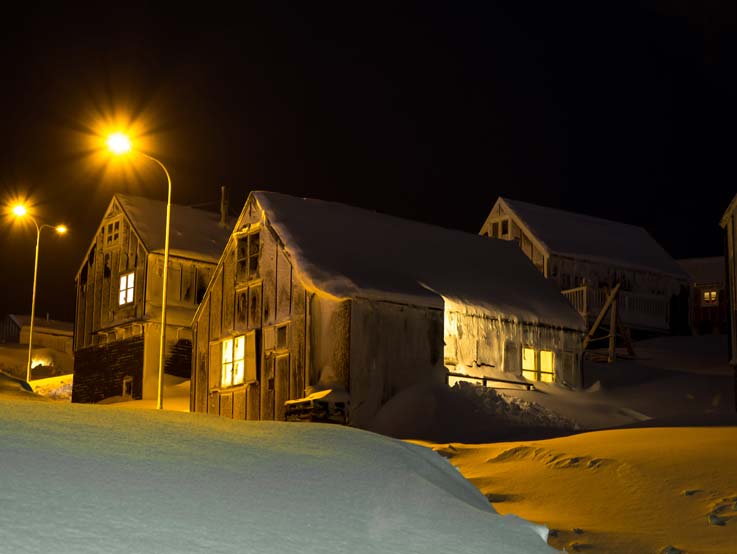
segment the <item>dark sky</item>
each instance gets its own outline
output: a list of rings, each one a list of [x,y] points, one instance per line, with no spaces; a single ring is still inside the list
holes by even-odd
[[[96,11],[41,7],[3,14],[0,37],[0,129],[0,195],[32,195],[40,221],[66,221],[72,232],[63,240],[44,230],[41,242],[37,314],[73,320],[74,276],[113,192],[125,192],[165,199],[165,180],[160,170],[142,160],[126,173],[92,152],[100,120],[129,119],[144,136],[146,149],[165,163],[172,174],[174,203],[216,202],[221,184],[230,187],[231,210],[237,212],[251,189],[264,189],[331,200],[476,233],[498,195],[644,226],[675,258],[721,254],[720,216],[736,191],[736,2],[643,1],[639,2],[373,3],[249,3],[233,12],[199,3],[197,8],[98,4]],[[0,230],[2,313],[30,313],[35,232],[2,222]]]

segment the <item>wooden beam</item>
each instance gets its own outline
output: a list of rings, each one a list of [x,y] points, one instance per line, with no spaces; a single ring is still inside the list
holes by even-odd
[[[592,339],[594,334],[598,328],[612,303],[616,297],[622,283],[617,283],[616,285],[609,295],[605,303],[590,330],[583,341],[582,349],[585,350]]]

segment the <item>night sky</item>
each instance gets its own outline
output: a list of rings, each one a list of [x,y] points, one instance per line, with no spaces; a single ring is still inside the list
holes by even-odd
[[[736,190],[737,119],[736,2],[647,1],[637,2],[394,3],[247,3],[238,11],[198,8],[100,4],[92,11],[39,7],[16,13],[4,12],[0,42],[1,87],[0,188],[4,203],[18,194],[32,197],[39,221],[67,223],[71,233],[62,239],[45,229],[41,237],[37,314],[71,321],[74,316],[74,277],[114,191],[165,199],[167,182],[159,169],[143,159],[122,167],[94,151],[102,121],[129,123],[141,134],[146,150],[166,163],[173,180],[173,202],[185,204],[217,203],[220,185],[229,186],[231,211],[237,213],[251,189],[264,189],[339,202],[476,233],[498,195],[644,226],[675,258],[720,255],[723,246],[719,220]],[[30,313],[35,232],[4,220],[0,225],[2,305],[0,313]]]

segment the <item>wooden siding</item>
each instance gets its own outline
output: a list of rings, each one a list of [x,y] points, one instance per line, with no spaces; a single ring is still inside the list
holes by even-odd
[[[246,206],[223,255],[194,321],[196,354],[193,358],[193,384],[191,406],[194,411],[213,413],[237,419],[284,420],[284,401],[305,395],[305,358],[307,354],[305,326],[305,288],[294,277],[291,264],[276,234],[259,220],[260,210],[254,209],[251,200]],[[221,387],[222,355],[222,341],[242,335],[246,337],[245,382],[231,387]],[[250,257],[256,235],[258,238],[258,261],[256,268],[250,267]],[[256,368],[255,379],[249,378],[251,366]],[[240,269],[238,264],[245,254],[247,262]],[[244,241],[239,252],[239,239]]]

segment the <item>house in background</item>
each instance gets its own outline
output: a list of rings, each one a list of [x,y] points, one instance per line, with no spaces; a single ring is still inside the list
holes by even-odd
[[[601,310],[606,298],[606,290],[621,282],[617,308],[624,325],[635,330],[663,333],[679,333],[690,332],[688,320],[688,276],[676,262],[643,228],[499,197],[481,228],[480,235],[515,242],[542,274],[555,283],[590,325]]]
[[[33,346],[50,348],[64,353],[73,354],[73,323],[69,322],[54,320],[48,316],[44,318],[34,317]],[[0,343],[14,343],[27,345],[29,341],[31,315],[21,315],[9,314],[0,323]]]
[[[73,402],[97,402],[109,397],[120,396],[142,399],[156,398],[157,391],[166,203],[141,197],[114,194],[76,276],[76,313],[74,333],[74,371]],[[168,285],[165,372],[189,377],[191,373],[191,320],[201,299],[232,229],[232,222],[226,222],[223,208],[220,214],[173,204],[171,208],[170,248]]]
[[[423,382],[448,383],[449,371],[463,374],[473,381],[506,373],[510,378],[557,382],[575,387],[581,385],[580,364],[584,322],[557,289],[537,272],[515,245],[337,204],[267,192],[251,192],[193,320],[194,346],[190,410],[240,419],[285,419],[285,403],[317,391],[337,390],[350,397],[349,424],[366,427],[384,403],[401,391]]]
[[[722,255],[716,257],[681,259],[677,261],[690,276],[691,292],[691,319],[693,331],[696,334],[727,333],[728,302],[726,294],[726,281],[725,276],[726,270],[725,259]]]

